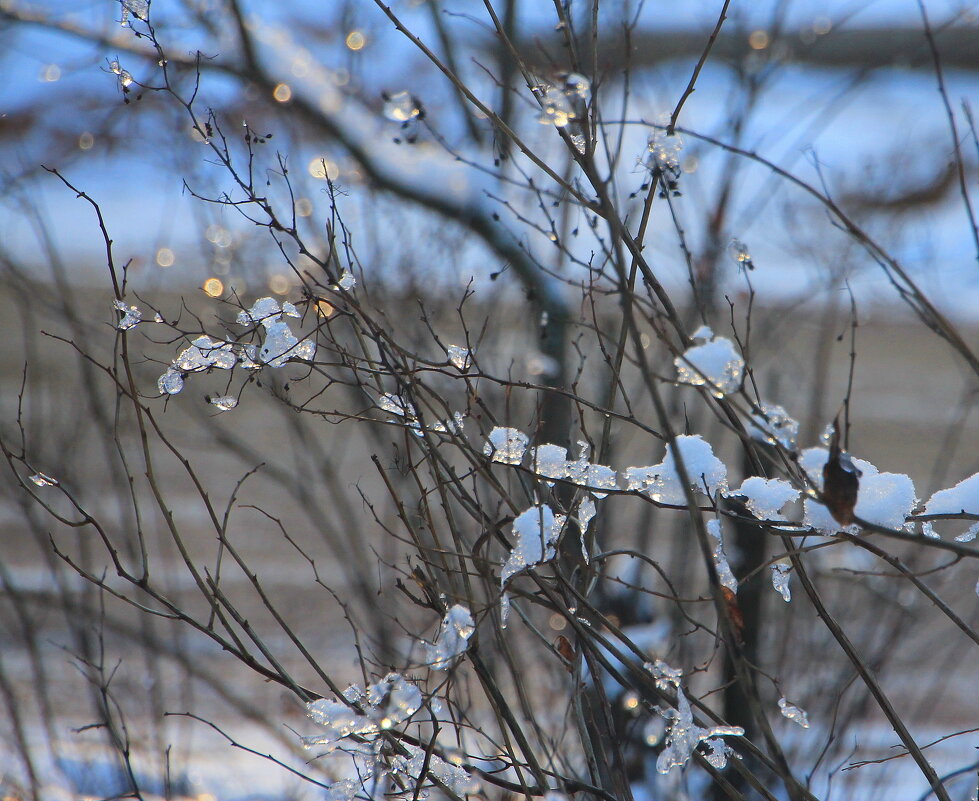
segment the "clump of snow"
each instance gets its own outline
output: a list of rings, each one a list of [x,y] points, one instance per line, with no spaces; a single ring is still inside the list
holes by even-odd
[[[501,577],[501,586],[505,586],[510,578],[528,567],[540,564],[555,557],[555,546],[566,519],[563,515],[555,515],[547,504],[530,507],[515,518],[512,527],[515,544],[502,570]]]
[[[782,715],[789,720],[794,722],[803,728],[809,728],[809,724],[806,712],[799,707],[791,704],[783,697],[778,700],[778,705]]]
[[[740,496],[745,498],[748,510],[756,517],[762,520],[772,520],[779,519],[781,510],[786,504],[797,499],[801,493],[787,482],[780,479],[767,479],[757,476],[752,476],[744,480],[739,488],[727,491],[726,496]]]
[[[799,427],[799,423],[788,414],[784,407],[776,404],[762,403],[758,412],[753,412],[747,426],[747,431],[749,435],[758,440],[770,444],[779,444],[788,450],[795,450]]]
[[[348,704],[334,700],[320,699],[307,704],[307,716],[327,730],[317,735],[301,737],[301,741],[306,748],[319,745],[327,747],[327,753],[335,749],[344,738],[356,735],[369,740],[373,739],[383,730],[389,729],[409,719],[422,705],[422,696],[418,688],[405,680],[400,674],[390,673],[381,681],[371,685],[365,690],[358,685],[351,685],[342,693]],[[364,712],[359,711],[351,705],[358,705]]]
[[[713,394],[719,397],[737,391],[741,386],[744,373],[744,362],[731,341],[722,337],[718,337],[709,342],[691,347],[681,356],[676,357],[674,361],[677,371],[677,379],[679,383],[697,386],[707,385]]]
[[[531,453],[531,463],[533,471],[546,478],[557,480],[566,478],[568,471],[567,448],[552,444],[543,444],[533,449]],[[548,485],[553,485],[553,481],[548,481]]]
[[[861,474],[856,506],[854,510],[855,516],[873,524],[897,530],[903,526],[917,503],[914,485],[910,477],[904,474],[882,473],[871,463],[865,460],[844,455]],[[804,524],[824,533],[832,534],[842,529],[823,504],[810,498],[805,499]],[[802,452],[799,463],[815,487],[822,489],[822,469],[829,457],[829,451],[824,448],[809,448]]]
[[[482,452],[493,461],[505,464],[519,465],[529,444],[529,439],[526,434],[515,428],[496,427],[490,432]]]
[[[628,467],[623,476],[627,489],[645,493],[657,502],[674,505],[686,505],[686,496],[676,468],[674,448],[668,445],[663,463],[647,467]],[[698,435],[678,436],[675,441],[693,490],[701,492],[708,491],[712,493],[722,492],[727,489],[727,471],[725,466],[714,454],[709,444]]]
[[[663,714],[670,722],[670,728],[666,735],[666,746],[657,759],[657,771],[661,774],[665,774],[675,767],[682,767],[690,758],[697,747],[703,742],[706,749],[704,756],[711,765],[717,769],[721,769],[726,766],[728,757],[734,753],[720,737],[727,736],[744,736],[744,730],[740,727],[721,726],[709,728],[704,728],[695,724],[689,702],[682,689],[677,688],[677,710],[669,709]]]
[[[731,570],[724,548],[720,520],[712,519],[707,522],[706,527],[714,542],[712,549],[712,555],[720,584],[733,592],[737,593],[738,583]]]
[[[468,648],[469,640],[475,631],[475,624],[470,610],[461,604],[455,604],[447,612],[443,619],[439,634],[434,644],[427,646],[428,660],[433,670],[443,670],[451,666]]]
[[[924,514],[979,514],[979,472],[949,488],[940,490],[934,493],[925,505]],[[963,542],[973,540],[979,531],[979,523],[974,523],[964,533],[955,539]],[[924,527],[926,532],[933,530],[930,524],[926,523]]]

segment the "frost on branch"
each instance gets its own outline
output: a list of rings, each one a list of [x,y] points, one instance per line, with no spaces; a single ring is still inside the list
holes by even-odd
[[[251,309],[241,311],[236,318],[239,325],[261,324],[265,330],[264,341],[258,355],[262,362],[274,368],[283,366],[293,357],[306,360],[312,360],[315,354],[315,343],[308,338],[300,342],[283,319],[283,315],[294,317],[301,316],[293,304],[287,302],[280,308],[277,300],[271,297],[265,297],[255,301]]]
[[[320,699],[307,704],[307,716],[327,730],[319,734],[300,738],[304,747],[325,746],[328,753],[336,748],[344,738],[358,736],[371,741],[383,730],[390,729],[409,719],[421,707],[422,697],[419,689],[405,680],[400,674],[390,673],[383,680],[369,686],[366,690],[355,684],[348,687],[343,694],[349,704],[334,700]],[[359,705],[364,712],[352,708],[351,704]]]
[[[415,786],[417,792],[425,778],[434,780],[459,797],[477,792],[481,784],[475,779],[460,765],[455,765],[443,759],[435,753],[428,754],[426,749],[409,744],[403,744],[410,756],[400,756],[393,760],[392,769],[394,773],[408,777]],[[426,769],[426,761],[427,767],[426,777],[422,777],[422,771]],[[419,794],[419,798],[424,798],[425,794]]]
[[[940,490],[934,493],[925,505],[924,514],[979,514],[979,472],[959,482],[951,488]],[[959,541],[964,542],[974,539],[979,531],[979,521],[967,528],[967,531],[955,538]],[[926,535],[933,531],[932,523],[924,523],[923,530]]]
[[[712,554],[719,582],[723,586],[736,593],[738,587],[738,583],[731,570],[723,545],[721,525],[719,519],[708,520],[706,526],[707,530],[713,540]]]
[[[495,427],[490,433],[486,443],[484,444],[483,453],[493,461],[505,464],[520,465],[529,442],[527,435],[515,428]]]
[[[434,644],[428,645],[426,649],[430,666],[435,670],[444,670],[451,666],[468,648],[470,638],[475,631],[475,624],[469,609],[457,603],[450,608],[443,619],[438,638]]]
[[[758,476],[752,476],[744,480],[740,488],[727,491],[727,497],[740,496],[744,498],[748,509],[754,516],[762,520],[776,520],[781,518],[781,509],[788,503],[797,499],[800,493],[787,482],[779,479],[768,479]]]
[[[554,558],[556,544],[566,519],[563,515],[555,515],[548,505],[532,506],[520,514],[513,522],[512,527],[515,544],[502,570],[501,577],[501,586],[505,586],[510,578],[528,567],[540,564]]]
[[[677,710],[666,710],[664,715],[670,722],[670,728],[666,735],[666,747],[659,756],[657,762],[657,771],[661,774],[667,774],[672,768],[684,766],[700,743],[705,743],[706,750],[704,756],[711,765],[717,769],[721,769],[726,766],[728,757],[735,754],[720,737],[727,736],[744,736],[744,728],[723,726],[708,728],[703,728],[695,724],[689,702],[682,689],[677,688]]]
[[[800,708],[790,703],[784,697],[779,699],[778,704],[782,715],[789,720],[794,722],[803,728],[809,728],[809,724],[806,712]]]
[[[686,496],[676,468],[673,446],[668,446],[663,463],[648,467],[628,467],[624,474],[627,489],[645,493],[655,501],[666,504],[686,505]],[[676,437],[675,442],[680,454],[693,490],[703,492],[705,488],[713,494],[727,490],[727,473],[725,465],[715,457],[710,445],[698,435]]]
[[[773,588],[780,593],[784,601],[787,603],[791,601],[791,592],[789,584],[791,569],[791,563],[786,560],[780,560],[770,565],[772,584]]]
[[[737,391],[742,385],[745,364],[732,342],[725,338],[717,337],[703,344],[693,346],[674,359],[678,383],[696,386],[707,385],[709,390],[717,397]]]
[[[777,443],[788,450],[795,450],[799,427],[799,423],[789,415],[782,405],[762,403],[758,412],[753,413],[746,427],[749,435],[758,440],[773,445]]]
[[[913,482],[906,474],[880,473],[874,465],[864,459],[844,457],[861,473],[858,496],[854,512],[855,516],[873,524],[893,529],[901,529],[917,502]],[[842,527],[833,517],[825,506],[811,498],[805,498],[804,524],[829,535],[838,532]],[[800,457],[800,464],[815,487],[823,489],[822,470],[829,458],[829,451],[824,448],[810,448],[803,451]]]

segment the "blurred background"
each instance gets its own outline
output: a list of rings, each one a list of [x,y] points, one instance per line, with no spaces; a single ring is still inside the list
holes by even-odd
[[[503,375],[601,393],[586,365],[592,322],[617,319],[616,301],[596,288],[593,308],[581,301],[581,287],[601,281],[603,234],[583,210],[541,179],[530,160],[494,135],[494,127],[372,1],[280,2],[179,1],[0,3],[0,297],[4,339],[0,354],[0,429],[7,441],[24,441],[35,468],[63,481],[120,532],[143,514],[166,590],[189,609],[200,603],[158,516],[142,507],[130,477],[147,471],[125,455],[140,436],[104,369],[119,349],[105,245],[94,209],[50,172],[54,169],[98,204],[133,303],[158,312],[176,331],[225,324],[260,296],[307,303],[306,331],[319,319],[304,284],[342,223],[359,286],[401,340],[431,351],[423,319],[452,342],[480,331],[481,368]],[[979,99],[979,3],[929,0],[734,2],[671,138],[662,133],[718,20],[722,2],[603,1],[593,36],[591,3],[565,3],[600,118],[611,190],[626,219],[637,220],[656,153],[675,159],[676,194],[653,208],[645,255],[678,306],[722,331],[752,308],[752,362],[759,387],[801,420],[800,445],[814,445],[838,409],[851,378],[852,452],[886,470],[911,474],[921,499],[979,470],[977,379],[918,317],[886,263],[834,220],[809,188],[829,198],[894,259],[972,348],[979,344],[979,244],[973,212],[979,153],[973,110]],[[112,569],[89,531],[59,525],[31,502],[12,473],[0,485],[0,788],[14,798],[111,797],[128,787],[115,754],[129,741],[149,795],[199,798],[322,798],[322,793],[256,756],[232,747],[216,728],[228,726],[248,747],[329,779],[333,767],[305,764],[292,730],[304,727],[302,707],[182,625],[145,615],[81,580],[72,564],[96,576]],[[353,628],[390,660],[406,646],[388,624],[399,597],[389,591],[405,548],[377,533],[396,516],[369,455],[396,451],[389,427],[332,425],[343,416],[369,415],[365,400],[332,385],[324,403],[337,419],[302,417],[281,400],[313,397],[292,366],[259,386],[235,386],[239,407],[219,415],[209,399],[230,389],[225,376],[198,376],[182,396],[151,399],[175,449],[188,457],[265,584],[331,671],[357,681]],[[859,630],[873,664],[914,715],[922,743],[976,725],[974,655],[899,588],[859,578],[869,565],[826,557],[820,564],[841,608],[874,609]],[[886,756],[895,739],[868,706],[853,708],[847,727],[834,721],[838,689],[852,677],[827,654],[825,666],[812,663],[831,646],[771,600],[774,622],[761,648],[794,684],[821,733],[785,732],[820,794],[854,798],[913,798],[928,788],[904,760],[842,772],[849,763]],[[580,177],[550,114],[541,111],[478,0],[392,0],[396,16],[557,174],[574,185]],[[554,6],[539,0],[497,0],[491,5],[543,88],[565,82],[570,60]],[[243,130],[257,156],[255,183],[307,243],[307,254],[254,219],[207,140],[229,140],[241,156]],[[194,479],[161,444],[159,476],[195,560],[221,559]],[[143,327],[132,358],[147,395],[178,349],[176,336]],[[610,503],[602,525],[611,546],[645,548],[649,530],[673,525]],[[284,638],[242,574],[224,584],[274,645]],[[953,772],[975,760],[974,732],[931,749],[939,772]],[[935,578],[974,626],[978,616],[972,572]],[[622,438],[609,464],[651,464],[660,458],[650,443]],[[538,335],[540,313],[570,308],[571,333],[556,343]],[[625,600],[654,648],[668,611]],[[735,452],[717,425],[704,433],[720,455]],[[507,409],[527,425],[536,407],[525,398]],[[956,799],[973,791],[965,770]],[[666,550],[682,573],[680,546]],[[212,725],[166,713],[198,714]]]

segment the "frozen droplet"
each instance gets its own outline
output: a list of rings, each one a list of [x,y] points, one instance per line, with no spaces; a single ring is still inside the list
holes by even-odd
[[[178,393],[184,388],[184,380],[182,374],[171,366],[162,374],[158,380],[158,389],[161,394],[173,395]]]
[[[809,728],[809,723],[807,717],[807,713],[799,707],[791,704],[783,697],[778,700],[778,705],[782,715],[789,720],[794,722],[803,728]]]
[[[732,238],[728,247],[728,251],[731,257],[740,267],[750,270],[754,269],[754,267],[749,249],[743,242],[736,238]]]
[[[139,324],[142,320],[142,312],[135,305],[129,306],[122,301],[115,298],[113,302],[113,307],[124,315],[118,322],[116,326],[118,330],[129,330]]]
[[[677,357],[673,360],[677,370],[677,382],[698,386],[707,385],[716,398],[737,391],[742,385],[745,363],[729,339],[718,337],[709,342],[689,348],[681,357]]]
[[[573,95],[586,102],[590,99],[590,89],[591,85],[589,79],[578,73],[569,73],[565,79],[565,90],[566,94]]]
[[[38,487],[57,486],[59,482],[55,479],[41,472],[35,474],[30,476],[28,479]]]
[[[515,428],[495,427],[490,433],[482,452],[493,461],[505,464],[519,465],[521,462],[529,442],[527,435]]]
[[[235,396],[229,395],[212,397],[209,402],[223,412],[234,408],[238,405],[238,400]]]
[[[407,91],[401,91],[394,94],[386,95],[383,107],[383,113],[386,118],[392,121],[404,123],[421,116],[421,104]]]
[[[338,282],[338,287],[342,290],[350,292],[349,291],[355,288],[357,282],[353,273],[345,270],[342,273]]]
[[[733,593],[737,593],[738,583],[730,567],[724,548],[720,520],[715,519],[707,521],[706,529],[713,539],[712,554],[719,582]]]
[[[156,323],[163,323],[164,319],[160,313],[155,313],[153,318],[153,322]]]
[[[450,362],[459,370],[463,372],[467,371],[471,364],[471,354],[469,349],[464,347],[453,345],[447,346],[447,355]]]
[[[791,569],[791,563],[786,560],[781,560],[770,565],[772,584],[774,589],[781,594],[783,600],[787,603],[791,601],[791,590],[789,585]]]

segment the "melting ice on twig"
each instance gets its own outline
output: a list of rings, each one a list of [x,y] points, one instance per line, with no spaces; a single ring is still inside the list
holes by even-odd
[[[749,435],[758,440],[770,444],[779,444],[788,450],[795,450],[799,427],[799,423],[791,417],[783,407],[776,404],[762,403],[758,412],[753,412],[746,427]]]
[[[452,345],[447,345],[447,355],[450,362],[455,367],[462,372],[467,372],[471,365],[471,353],[469,349],[460,346]]]
[[[41,472],[35,474],[30,476],[28,479],[38,487],[57,486],[59,484],[58,480],[51,477]]]
[[[969,477],[964,479],[951,488],[936,491],[927,502],[924,509],[924,514],[979,514],[979,472]],[[956,537],[956,541],[967,542],[974,539],[979,530],[979,521],[969,526],[964,533]],[[931,522],[925,522],[922,527],[926,536],[934,530]]]
[[[460,797],[477,792],[481,784],[461,766],[448,762],[435,753],[430,753],[428,749],[405,743],[404,747],[408,752],[408,756],[397,756],[392,763],[392,772],[408,777],[417,786],[422,780],[422,772],[425,771],[428,778],[435,780],[450,792]],[[425,798],[425,793],[419,793],[418,798]]]
[[[716,519],[707,521],[706,527],[714,542],[712,549],[712,554],[719,582],[723,586],[736,593],[738,587],[738,583],[731,570],[724,548],[720,521]]]
[[[470,638],[475,631],[475,624],[470,610],[461,604],[455,604],[447,612],[442,622],[439,634],[434,644],[427,646],[428,661],[434,670],[443,670],[451,666],[468,648]]]
[[[778,705],[782,715],[789,720],[794,722],[803,728],[809,728],[809,724],[806,712],[799,707],[791,704],[783,697],[778,700]]]
[[[770,565],[772,585],[775,590],[780,593],[784,601],[787,603],[791,601],[791,590],[789,584],[792,567],[788,560],[780,560]]]
[[[212,397],[209,402],[221,411],[227,411],[236,407],[238,403],[238,399],[232,395],[223,395],[225,396]]]
[[[117,322],[116,328],[123,331],[131,329],[138,325],[142,320],[142,311],[135,305],[130,306],[118,299],[114,299],[113,304],[114,309],[122,313],[123,317]]]
[[[112,60],[109,65],[109,70],[113,73],[118,76],[119,87],[126,90],[133,82],[132,75],[125,69],[121,67],[118,60]]]
[[[715,769],[721,769],[726,766],[728,757],[735,754],[721,738],[725,736],[744,736],[744,731],[741,727],[719,726],[706,729],[695,724],[690,704],[682,689],[677,688],[677,709],[669,709],[663,714],[670,722],[670,728],[666,735],[666,746],[657,759],[657,771],[662,774],[666,774],[674,767],[680,767],[686,763],[700,743],[705,743],[705,758]]]
[[[262,362],[273,368],[284,366],[292,357],[310,361],[315,357],[315,343],[310,339],[298,340],[281,316],[300,316],[294,305],[289,302],[280,308],[278,301],[271,297],[257,299],[249,310],[242,310],[237,317],[237,324],[243,325],[261,324],[265,330],[264,342],[257,355]]]
[[[556,544],[566,519],[564,515],[555,515],[549,506],[545,504],[530,507],[515,518],[512,524],[512,528],[515,544],[501,572],[501,586],[505,586],[511,577],[529,567],[540,564],[554,558]]]
[[[325,699],[320,699],[307,704],[307,715],[327,730],[317,735],[301,737],[301,741],[307,749],[318,745],[327,746],[328,752],[335,749],[344,738],[356,735],[368,740],[374,739],[381,731],[390,729],[409,719],[421,707],[422,699],[420,690],[397,673],[389,673],[383,680],[368,686],[366,690],[355,684],[348,687],[342,694],[348,703]],[[360,706],[363,712],[357,710],[352,704]]]

